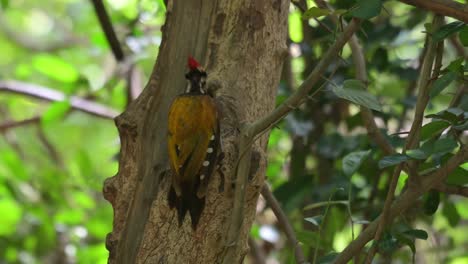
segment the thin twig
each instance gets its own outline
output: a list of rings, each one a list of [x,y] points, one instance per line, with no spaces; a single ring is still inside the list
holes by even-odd
[[[64,169],[65,167],[64,163],[58,151],[54,145],[47,137],[44,130],[41,126],[37,125],[37,135],[39,140],[47,151],[49,155],[48,155],[60,168]]]
[[[248,242],[251,254],[254,260],[254,263],[257,264],[265,264],[266,262],[266,258],[262,248],[259,247],[252,237],[249,237]]]
[[[399,164],[395,169],[391,177],[391,181],[388,190],[383,209],[381,215],[379,223],[373,239],[375,244],[370,250],[367,256],[366,263],[370,264],[377,251],[378,247],[378,243],[382,236],[384,230],[387,226],[385,225],[391,220],[389,219],[390,209],[394,198],[394,194],[403,165]]]
[[[375,122],[374,116],[371,110],[367,107],[361,106],[361,117],[366,128],[369,136],[387,155],[395,153],[394,149],[388,141],[380,130]],[[349,45],[352,51],[352,58],[355,66],[356,72],[356,79],[361,81],[367,86],[368,81],[367,74],[367,70],[365,58],[362,48],[356,35],[353,35],[349,41]],[[333,10],[325,1],[321,0],[315,0],[315,3],[321,8]],[[337,15],[331,15],[331,18],[336,25],[338,25],[341,23]]]
[[[264,197],[267,203],[270,207],[276,216],[279,223],[282,227],[292,247],[293,247],[296,261],[296,263],[300,263],[304,264],[306,263],[304,254],[291,224],[288,219],[286,215],[281,208],[279,203],[274,196],[267,184],[264,185],[261,191],[262,196]]]
[[[431,78],[431,72],[437,50],[438,43],[434,42],[429,34],[427,36],[427,47],[421,70],[417,84],[418,96],[414,118],[403,152],[407,150],[416,147],[419,141],[419,136],[424,114],[424,111],[429,100],[429,81]],[[379,224],[374,237],[374,244],[378,243],[382,236],[384,230],[390,223],[389,217],[391,205],[393,202],[394,194],[403,165],[404,164],[399,164],[394,170],[392,175],[383,210],[381,215]],[[433,30],[437,30],[443,23],[443,16],[435,15],[433,22]],[[377,251],[378,246],[375,244],[371,249],[367,256],[366,263],[370,264]],[[411,173],[414,169],[414,164],[408,164],[410,172],[410,180],[414,182],[420,181],[418,179],[414,179],[417,175],[417,173]]]
[[[468,188],[467,186],[449,185],[448,185],[444,183],[441,183],[437,185],[436,184],[435,189],[438,191],[451,195],[457,195],[461,196],[468,197]]]
[[[260,133],[269,127],[273,123],[282,118],[292,110],[290,106],[297,107],[303,98],[307,97],[307,94],[312,90],[314,85],[322,78],[322,74],[328,67],[333,60],[338,57],[339,52],[358,28],[361,21],[354,19],[352,21],[344,30],[333,45],[329,48],[312,72],[299,87],[297,91],[293,94],[274,110],[266,116],[256,121],[249,126],[252,136]]]
[[[427,10],[429,10],[437,14],[441,15],[455,18],[468,24],[468,7],[466,4],[462,4],[451,0],[398,0],[401,2],[421,8]]]
[[[245,191],[248,180],[248,174],[250,169],[251,145],[252,140],[259,134],[268,129],[271,125],[276,123],[301,103],[302,103],[314,86],[322,77],[323,72],[327,69],[330,63],[337,57],[339,52],[354,33],[359,27],[360,21],[354,19],[344,30],[333,45],[329,48],[313,71],[300,86],[297,91],[284,101],[281,105],[264,117],[248,125],[246,125],[240,129],[239,153],[241,154],[235,173],[236,184],[233,209],[231,215],[231,222],[227,234],[227,249],[224,258],[224,263],[230,263],[232,255],[235,251],[229,247],[236,247],[239,235],[238,231],[242,225],[243,219],[243,212],[245,197]]]
[[[7,121],[1,124],[0,125],[0,132],[2,133],[10,129],[27,125],[34,124],[39,122],[41,117],[39,116],[34,116],[34,117],[18,121]]]
[[[106,11],[104,4],[102,0],[92,0],[93,6],[94,8],[102,29],[106,37],[108,43],[116,60],[122,62],[125,58],[123,50],[119,41],[117,37],[109,17]]]
[[[62,101],[69,100],[71,108],[77,110],[88,113],[97,117],[108,119],[112,119],[118,115],[119,111],[98,103],[82,98],[75,96],[71,96],[67,97],[64,93],[53,89],[38,85],[24,82],[11,80],[5,81],[0,81],[0,92],[9,92],[28,96],[48,101]]]

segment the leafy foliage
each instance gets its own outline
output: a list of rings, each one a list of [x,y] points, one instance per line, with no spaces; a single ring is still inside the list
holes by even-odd
[[[466,143],[468,124],[468,95],[460,93],[460,88],[466,80],[468,65],[463,54],[450,44],[468,46],[468,25],[447,18],[447,24],[433,33],[428,19],[430,12],[394,1],[368,0],[329,0],[335,11],[319,8],[310,1],[301,9],[292,6],[289,16],[289,56],[286,61],[277,101],[284,101],[309,74],[342,29],[341,24],[354,17],[364,20],[358,35],[367,64],[368,83],[357,80],[351,49],[346,46],[340,54],[340,59],[331,64],[310,99],[271,131],[269,139],[267,178],[288,217],[307,256],[312,259],[317,251],[316,263],[331,263],[353,238],[380,214],[384,203],[393,166],[411,162],[422,178],[441,167]],[[112,120],[100,118],[75,110],[71,104],[72,96],[85,98],[121,113],[129,101],[127,90],[126,65],[116,63],[89,1],[55,0],[40,4],[33,0],[17,1],[0,0],[2,18],[0,22],[0,81],[11,79],[44,86],[67,95],[59,101],[46,102],[18,94],[7,94],[0,90],[0,126],[16,121],[24,124],[0,130],[0,221],[0,259],[7,263],[107,263],[106,235],[112,229],[112,209],[101,195],[102,181],[116,173],[119,147],[119,138]],[[387,226],[382,239],[373,243],[379,253],[406,264],[419,257],[421,246],[427,258],[437,255],[437,259],[445,263],[454,263],[467,258],[459,251],[466,243],[468,208],[465,197],[456,197],[434,189],[424,194],[422,200]],[[156,57],[166,10],[165,1],[141,0],[104,1],[117,33],[132,63],[142,71],[141,80],[148,80]],[[413,89],[418,78],[425,37],[428,31],[434,40],[446,42],[440,73],[430,79],[429,99],[416,147],[404,151],[404,145],[413,121],[417,92]],[[281,238],[267,239],[265,230],[281,230],[270,210],[259,202],[257,219],[250,234],[266,254],[282,263],[293,263],[294,255]],[[379,131],[398,153],[388,156],[372,136],[361,116],[361,107],[372,109]],[[468,181],[467,162],[448,174],[444,184],[467,187]],[[433,245],[425,240],[431,237],[439,237],[444,250],[434,253]],[[397,194],[406,190],[408,174],[402,173]],[[331,18],[335,14],[340,22],[337,26]],[[278,253],[271,253],[272,248],[282,248]]]

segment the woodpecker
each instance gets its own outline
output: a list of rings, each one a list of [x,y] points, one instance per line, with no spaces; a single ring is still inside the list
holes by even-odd
[[[188,210],[190,216],[193,230],[195,230],[205,205],[205,200],[208,184],[215,167],[220,139],[218,113],[214,99],[207,91],[205,87],[206,73],[202,66],[190,56],[187,61],[189,70],[185,77],[188,82],[186,92],[176,97],[170,106],[168,120],[168,150],[172,174],[172,183],[169,193],[168,199],[170,208],[177,208],[179,226],[181,226]]]

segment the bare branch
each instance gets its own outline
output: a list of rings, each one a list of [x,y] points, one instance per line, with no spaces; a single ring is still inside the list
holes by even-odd
[[[419,142],[420,131],[426,106],[429,100],[429,81],[431,78],[431,71],[438,48],[438,43],[432,40],[432,37],[428,34],[426,38],[427,47],[417,84],[418,94],[414,119],[403,152],[409,149],[416,147]],[[400,174],[404,165],[400,164],[395,168],[391,178],[391,181],[378,227],[374,237],[374,241],[379,241],[386,226],[391,223],[389,217],[391,205],[393,202],[394,194]],[[433,29],[436,30],[443,24],[444,19],[442,16],[436,15],[433,20]],[[410,179],[413,183],[418,180],[413,178],[418,177],[417,173],[412,173],[416,164],[408,164],[408,168],[410,173]],[[371,248],[366,260],[366,263],[370,264],[377,250],[376,246]]]
[[[361,106],[361,117],[368,133],[369,137],[371,137],[378,146],[383,150],[386,155],[395,153],[394,149],[385,137],[381,132],[375,122],[375,118],[371,110],[367,107]],[[352,58],[355,66],[356,72],[356,79],[361,81],[367,86],[368,81],[367,74],[367,70],[365,57],[362,48],[356,35],[353,35],[349,41],[349,45],[352,51]],[[316,4],[321,8],[333,10],[324,0],[315,0]],[[338,16],[333,14],[331,17],[334,23],[339,27],[340,23]]]
[[[249,134],[256,135],[264,131],[286,116],[291,110],[296,108],[302,103],[314,86],[322,77],[323,73],[334,59],[337,57],[339,52],[354,33],[359,27],[360,21],[353,18],[353,21],[345,28],[343,32],[331,47],[327,51],[312,72],[299,87],[298,90],[287,99],[278,107],[266,116],[256,121],[249,126]]]
[[[442,183],[440,183],[435,186],[435,188],[436,190],[451,195],[457,195],[461,196],[468,197],[468,188],[467,186],[449,185]]]
[[[459,3],[451,0],[398,0],[401,2],[431,11],[437,14],[450,17],[455,18],[468,24],[468,5]]]
[[[333,45],[329,48],[313,71],[300,86],[296,92],[287,99],[278,107],[266,116],[249,125],[242,126],[240,134],[239,151],[240,155],[236,170],[236,185],[234,197],[234,202],[231,219],[232,218],[227,235],[228,247],[232,247],[236,245],[239,235],[238,231],[242,224],[243,220],[243,210],[245,198],[245,191],[248,180],[248,174],[250,167],[251,145],[257,135],[265,131],[279,121],[292,110],[302,103],[314,86],[322,77],[323,73],[332,61],[337,57],[339,52],[349,39],[359,27],[359,20],[354,19],[344,30]],[[228,250],[225,258],[224,256],[224,263],[230,263],[229,254],[233,254],[234,250]]]
[[[110,46],[114,56],[116,60],[120,62],[124,60],[124,53],[119,41],[117,37],[109,17],[106,11],[104,4],[102,0],[92,0],[96,15],[98,18],[102,29],[106,37],[107,41]]]
[[[267,184],[264,185],[261,191],[262,196],[264,197],[268,204],[271,208],[276,216],[279,223],[282,227],[292,247],[293,247],[296,260],[296,263],[307,263],[305,260],[304,254],[298,240],[297,239],[292,226],[287,217],[281,208],[279,203],[274,196]]]
[[[251,254],[254,260],[255,260],[254,263],[259,264],[264,264],[266,263],[266,259],[265,255],[263,251],[252,238],[253,237],[249,237],[248,242],[250,249]]]
[[[62,101],[69,100],[70,104],[73,109],[85,112],[95,116],[107,119],[112,119],[118,115],[119,111],[98,103],[85,99],[76,96],[72,96],[68,97],[63,93],[59,91],[39,85],[33,84],[17,81],[11,80],[6,81],[0,81],[0,92],[9,92],[28,96],[48,101]]]
[[[27,125],[34,124],[40,121],[41,116],[34,116],[34,117],[18,121],[7,121],[1,124],[0,125],[0,132],[2,132],[2,133],[10,129]]]

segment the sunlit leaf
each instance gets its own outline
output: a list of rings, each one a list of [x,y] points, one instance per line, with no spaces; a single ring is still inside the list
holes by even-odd
[[[41,54],[33,57],[32,62],[33,67],[38,71],[52,79],[66,83],[71,83],[77,81],[79,77],[79,73],[74,66],[70,63],[57,56],[52,55],[48,54]]]
[[[9,0],[0,0],[0,8],[1,6],[3,10],[6,10],[9,6]]]
[[[17,227],[22,217],[22,207],[15,200],[9,199],[3,196],[0,196],[0,212],[2,212],[2,216],[0,219],[0,236],[8,236],[13,234],[17,231]]]
[[[302,18],[305,19],[317,18],[322,16],[326,16],[326,15],[330,14],[330,11],[326,9],[322,9],[317,7],[311,7],[311,8],[307,10],[307,11],[303,13]]]
[[[61,119],[67,114],[71,107],[69,101],[59,101],[51,104],[47,109],[42,115],[41,122],[44,124],[49,124],[53,122],[55,122]]]
[[[166,6],[164,0],[158,0],[158,3],[161,8],[165,11],[166,11]]]
[[[297,43],[301,42],[303,38],[302,27],[301,14],[297,11],[296,11],[289,14],[289,35],[292,41]]]
[[[304,220],[310,223],[311,223],[316,226],[320,226],[323,220],[323,216],[321,215],[319,215],[317,216],[304,218]]]

